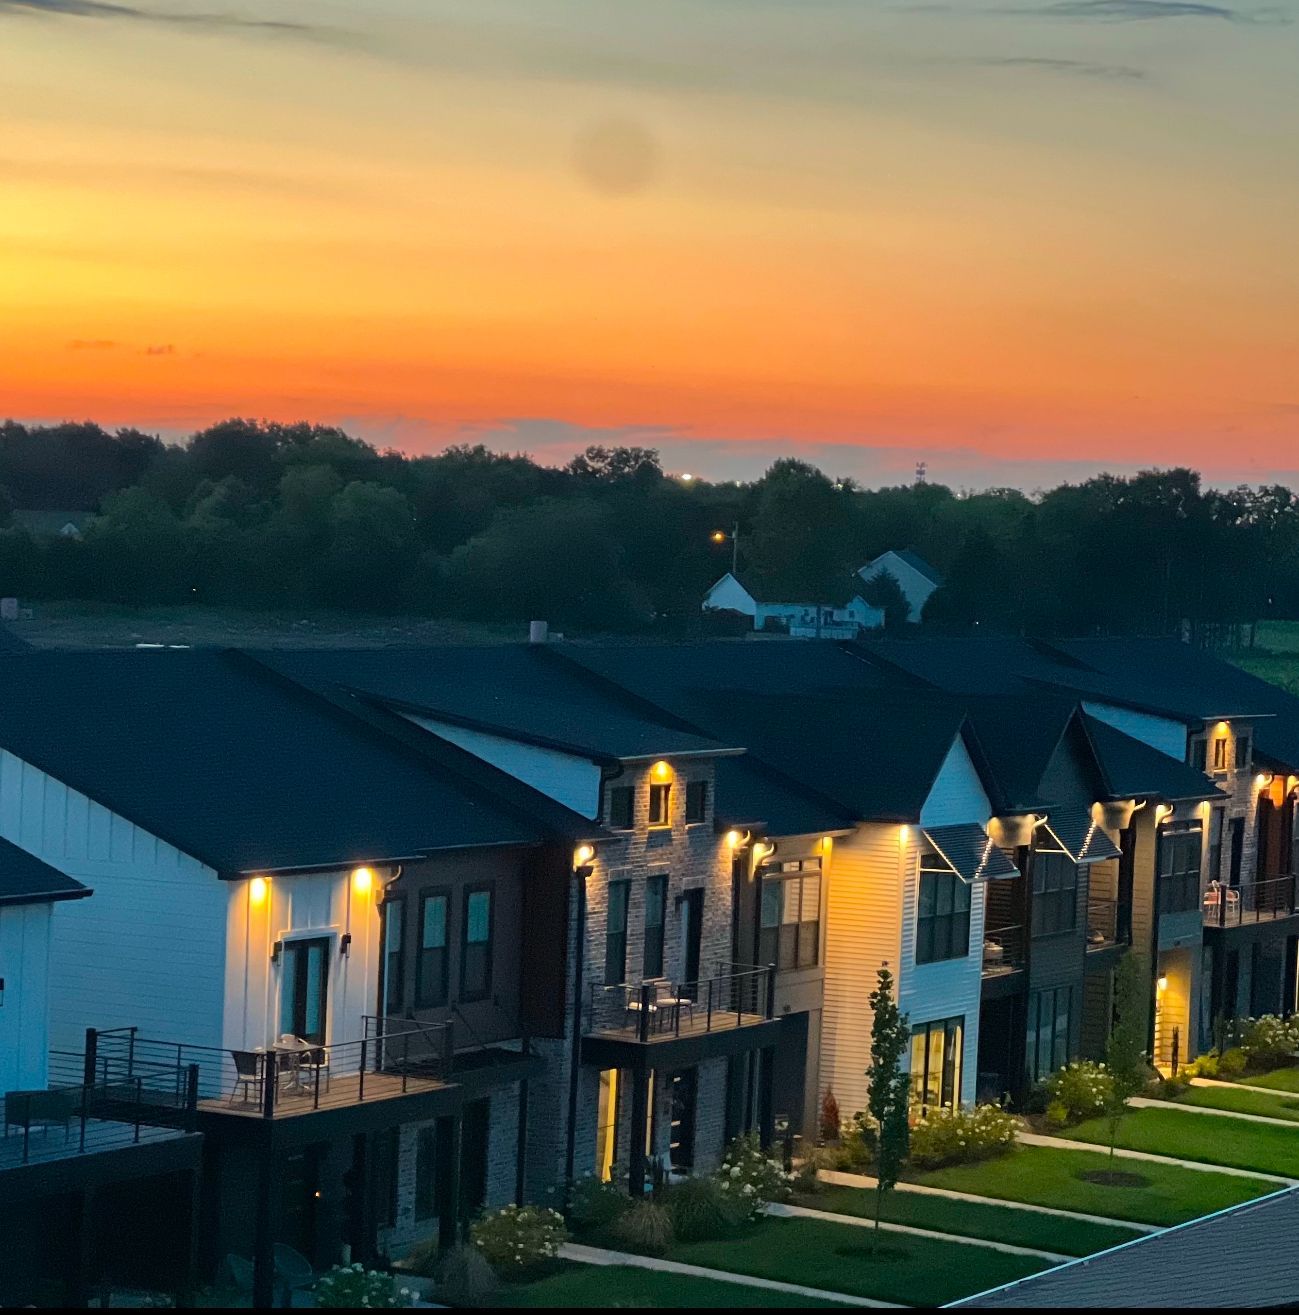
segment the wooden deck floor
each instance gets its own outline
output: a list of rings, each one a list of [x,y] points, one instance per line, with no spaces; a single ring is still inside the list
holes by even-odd
[[[274,1118],[289,1118],[323,1109],[333,1109],[397,1097],[416,1092],[435,1090],[448,1084],[436,1079],[376,1072],[366,1072],[363,1086],[359,1074],[332,1075],[328,1083],[322,1077],[317,1094],[314,1079],[307,1079],[300,1091],[285,1081],[277,1091]],[[245,1099],[246,1089],[242,1087],[235,1097],[200,1099],[197,1106],[200,1112],[217,1113],[254,1118],[264,1117],[260,1103],[256,1098]]]
[[[697,1007],[693,1010],[681,1010],[679,1015],[665,1011],[662,1018],[653,1018],[646,1040],[651,1044],[716,1032],[730,1031],[767,1022],[765,1015],[754,1013],[719,1012],[715,1010],[710,1017],[703,1008]],[[634,1019],[621,1025],[610,1021],[589,1028],[586,1035],[626,1041],[640,1040],[639,1020]]]

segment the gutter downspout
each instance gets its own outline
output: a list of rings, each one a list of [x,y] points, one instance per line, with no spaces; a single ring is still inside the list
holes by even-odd
[[[587,897],[586,882],[592,871],[590,864],[577,867],[573,872],[576,883],[576,918],[574,955],[573,996],[571,1014],[573,1031],[570,1061],[570,1072],[565,1161],[565,1181],[570,1187],[574,1179],[576,1118],[578,1101],[582,1030],[582,1006],[584,979],[585,929]]]

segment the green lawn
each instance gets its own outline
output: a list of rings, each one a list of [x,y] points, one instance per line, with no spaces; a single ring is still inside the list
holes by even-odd
[[[1299,1135],[1290,1129],[1225,1118],[1219,1119],[1170,1107],[1166,1109],[1144,1108],[1133,1110],[1123,1119],[1116,1144],[1129,1149],[1299,1178]],[[1067,1138],[1094,1143],[1109,1143],[1108,1123],[1098,1118],[1063,1132]],[[1144,1174],[1148,1171],[1144,1165],[1133,1169]]]
[[[1299,1098],[1287,1091],[1263,1092],[1227,1087],[1192,1087],[1183,1095],[1178,1096],[1176,1104],[1229,1111],[1299,1122]]]
[[[773,1308],[844,1307],[842,1303],[817,1301],[792,1294],[628,1266],[603,1266],[572,1262],[560,1262],[563,1268],[532,1283],[509,1285],[496,1295],[497,1304],[508,1307],[565,1308],[723,1308],[750,1307]]]
[[[1175,1166],[1146,1163],[1126,1166],[1149,1180],[1145,1187],[1112,1187],[1081,1180],[1079,1173],[1107,1169],[1109,1162],[1106,1154],[1083,1150],[1073,1151],[1048,1147],[1019,1146],[1008,1155],[988,1161],[909,1175],[916,1182],[935,1187],[1143,1223],[1170,1225],[1210,1213],[1275,1190],[1275,1184]],[[1184,1113],[1179,1118],[1206,1121],[1199,1115]],[[1126,1121],[1136,1119],[1136,1110]]]
[[[668,1259],[788,1282],[822,1287],[831,1291],[911,1305],[932,1306],[989,1289],[1050,1266],[1046,1263],[965,1244],[940,1242],[897,1234],[881,1234],[879,1254],[872,1254],[872,1231],[857,1226],[797,1218],[766,1217],[741,1237],[722,1241],[673,1244]]]
[[[1062,1219],[994,1204],[970,1203],[914,1193],[894,1191],[886,1195],[882,1218],[891,1222],[1075,1256],[1085,1256],[1143,1235],[1135,1230],[1118,1225],[1110,1226]],[[822,1211],[874,1218],[875,1192],[865,1189],[826,1185],[819,1193],[797,1197],[794,1203]]]
[[[1288,1066],[1263,1074],[1240,1077],[1239,1082],[1246,1085],[1263,1087],[1279,1091],[1299,1094],[1299,1066]]]

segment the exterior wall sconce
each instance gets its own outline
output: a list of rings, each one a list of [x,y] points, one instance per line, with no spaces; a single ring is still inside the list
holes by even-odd
[[[374,883],[374,872],[367,866],[362,866],[353,870],[351,877],[353,889],[359,894],[364,895],[370,891]]]
[[[1166,975],[1161,975],[1157,980],[1156,985],[1158,992],[1162,993],[1167,990],[1168,984],[1168,979]]]
[[[655,781],[665,781],[669,779],[673,773],[669,763],[665,760],[659,760],[654,763],[651,768],[651,775]]]
[[[267,878],[258,875],[251,880],[249,888],[249,895],[251,902],[255,905],[259,905],[265,902],[269,888],[269,882]]]
[[[581,867],[589,865],[595,856],[595,851],[594,846],[588,843],[584,843],[575,848],[573,856],[575,867]]]
[[[1161,823],[1168,819],[1172,814],[1174,810],[1172,804],[1163,803],[1156,806],[1156,824]]]
[[[724,838],[726,844],[728,848],[733,850],[744,846],[748,844],[751,838],[751,833],[747,831],[743,832],[736,829],[731,829],[726,832]]]
[[[349,956],[352,939],[352,934],[349,932],[344,932],[340,939],[340,955],[344,957]]]

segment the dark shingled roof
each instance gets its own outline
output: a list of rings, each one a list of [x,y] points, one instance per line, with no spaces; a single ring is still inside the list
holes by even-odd
[[[1193,767],[1158,750],[1087,714],[1083,714],[1082,724],[1092,745],[1103,779],[1104,799],[1157,798],[1171,802],[1218,798],[1224,793],[1206,776]]]
[[[93,892],[89,888],[5,839],[0,838],[0,906],[42,902],[52,902],[89,896]]]
[[[502,776],[492,792],[457,769],[466,755],[427,736],[428,750],[415,749],[239,653],[195,650],[48,652],[14,657],[5,663],[6,698],[0,701],[0,746],[224,874],[412,857],[449,848],[534,844],[552,835],[528,808],[536,793]],[[590,831],[590,824],[546,801],[546,807]]]
[[[1299,1302],[1299,1274],[1289,1242],[1299,1235],[1299,1189],[1291,1188],[1115,1247],[1084,1259],[1076,1260],[949,1305],[960,1308],[1077,1308],[1110,1309],[1247,1308],[1292,1306]]]
[[[257,656],[293,679],[317,688],[328,686],[361,692],[391,706],[475,728],[502,733],[540,745],[601,760],[723,752],[728,746],[681,727],[620,691],[614,694],[552,656],[552,648],[541,645],[496,645],[384,650],[331,650],[264,653]]]

